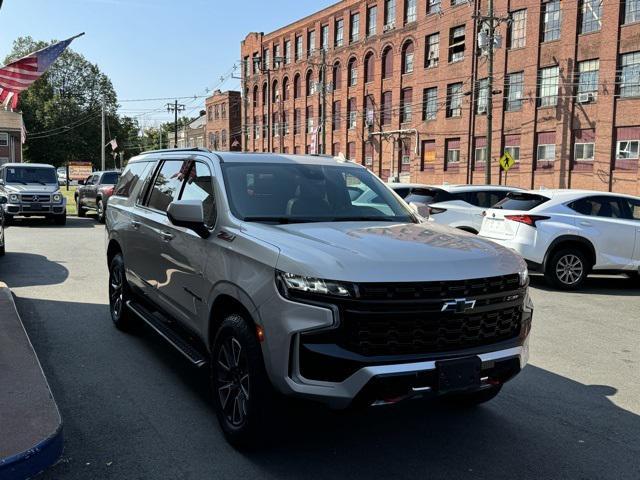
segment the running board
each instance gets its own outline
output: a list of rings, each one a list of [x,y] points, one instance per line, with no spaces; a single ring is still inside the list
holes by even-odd
[[[191,364],[198,368],[205,366],[207,363],[206,357],[187,340],[185,339],[183,335],[174,329],[165,321],[159,318],[159,314],[155,314],[151,312],[143,306],[130,300],[125,303],[129,309],[152,328],[156,332],[184,356],[188,359]]]

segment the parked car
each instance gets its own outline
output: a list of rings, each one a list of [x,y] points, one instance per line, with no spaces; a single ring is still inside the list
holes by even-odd
[[[0,256],[4,256],[6,248],[6,242],[4,228],[4,217],[3,208],[0,208]],[[7,204],[7,198],[3,196],[0,196],[0,206]]]
[[[106,171],[104,172],[95,172],[84,181],[84,184],[79,186],[74,195],[77,207],[78,217],[84,217],[89,209],[95,210],[97,215],[97,219],[100,223],[104,223],[105,219],[105,213],[108,201],[114,190],[114,188],[120,178],[120,173],[116,171]]]
[[[34,216],[43,216],[52,220],[59,225],[64,225],[66,221],[66,200],[60,191],[55,167],[44,164],[18,163],[8,163],[0,166],[0,196],[6,197],[8,201],[3,207],[5,220],[5,224],[10,224],[15,216],[29,217]]]
[[[408,203],[416,205],[420,211],[420,206],[427,206],[429,219],[436,223],[450,226],[465,231],[476,234],[480,231],[483,218],[483,212],[504,198],[509,192],[521,190],[513,187],[484,185],[441,185],[439,186],[417,186],[412,188],[410,192],[404,199]]]
[[[282,394],[319,401],[341,409],[353,404],[384,404],[419,395],[438,395],[469,406],[490,400],[526,363],[533,308],[528,293],[527,266],[520,256],[492,242],[423,221],[363,166],[326,157],[228,153],[176,149],[146,153],[130,160],[110,200],[106,215],[109,300],[112,320],[118,328],[128,329],[137,321],[145,321],[196,366],[211,364],[215,407],[223,431],[233,445],[251,443],[261,432],[261,420],[268,418],[273,399]],[[384,208],[357,205],[348,194],[351,185],[374,191],[384,202]]]
[[[640,269],[640,198],[626,195],[582,190],[542,190],[534,191],[512,192],[492,209],[486,211],[480,235],[518,252],[526,259],[530,269],[544,272],[545,277],[552,286],[566,290],[579,288],[590,273],[625,273],[635,277]]]

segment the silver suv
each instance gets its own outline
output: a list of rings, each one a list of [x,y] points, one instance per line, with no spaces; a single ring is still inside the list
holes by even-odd
[[[43,216],[52,220],[59,225],[66,225],[66,199],[60,190],[56,170],[52,165],[23,163],[8,163],[0,166],[0,196],[7,197],[7,203],[2,205],[6,224],[11,224],[14,217],[19,216],[29,217],[34,216]]]
[[[110,309],[115,326],[125,330],[141,319],[149,325],[196,366],[210,365],[216,412],[229,442],[240,446],[255,439],[279,394],[320,401],[336,408],[393,403],[409,397],[440,395],[454,402],[472,406],[497,396],[503,384],[525,367],[532,313],[525,262],[517,255],[502,247],[473,235],[425,222],[373,174],[360,165],[327,157],[211,152],[196,149],[149,152],[130,160],[109,202],[107,221]],[[350,187],[375,191],[381,202],[360,204],[349,195]]]

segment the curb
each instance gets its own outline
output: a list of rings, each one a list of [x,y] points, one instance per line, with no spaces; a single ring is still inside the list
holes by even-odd
[[[31,478],[55,463],[62,454],[64,445],[62,420],[56,403],[39,361],[17,311],[11,292],[4,283],[0,282],[0,383],[4,386],[0,392],[0,428],[3,432],[0,436],[0,480],[15,480]]]

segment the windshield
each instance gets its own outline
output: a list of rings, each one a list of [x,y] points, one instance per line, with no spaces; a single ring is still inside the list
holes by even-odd
[[[246,221],[285,223],[319,222],[326,221],[373,221],[414,222],[414,215],[378,179],[367,170],[352,166],[273,163],[224,163],[223,168],[226,189],[232,213],[237,217]],[[362,190],[361,194],[354,197],[354,190]]]
[[[111,185],[117,185],[120,174],[117,172],[107,172],[103,174],[101,182],[102,184]]]
[[[49,184],[57,184],[58,182],[56,172],[54,168],[24,167],[12,167],[6,169],[6,183],[36,184],[40,184],[44,185]]]
[[[528,211],[548,201],[550,199],[541,195],[517,192],[509,192],[507,196],[493,207],[494,209],[515,210]]]

